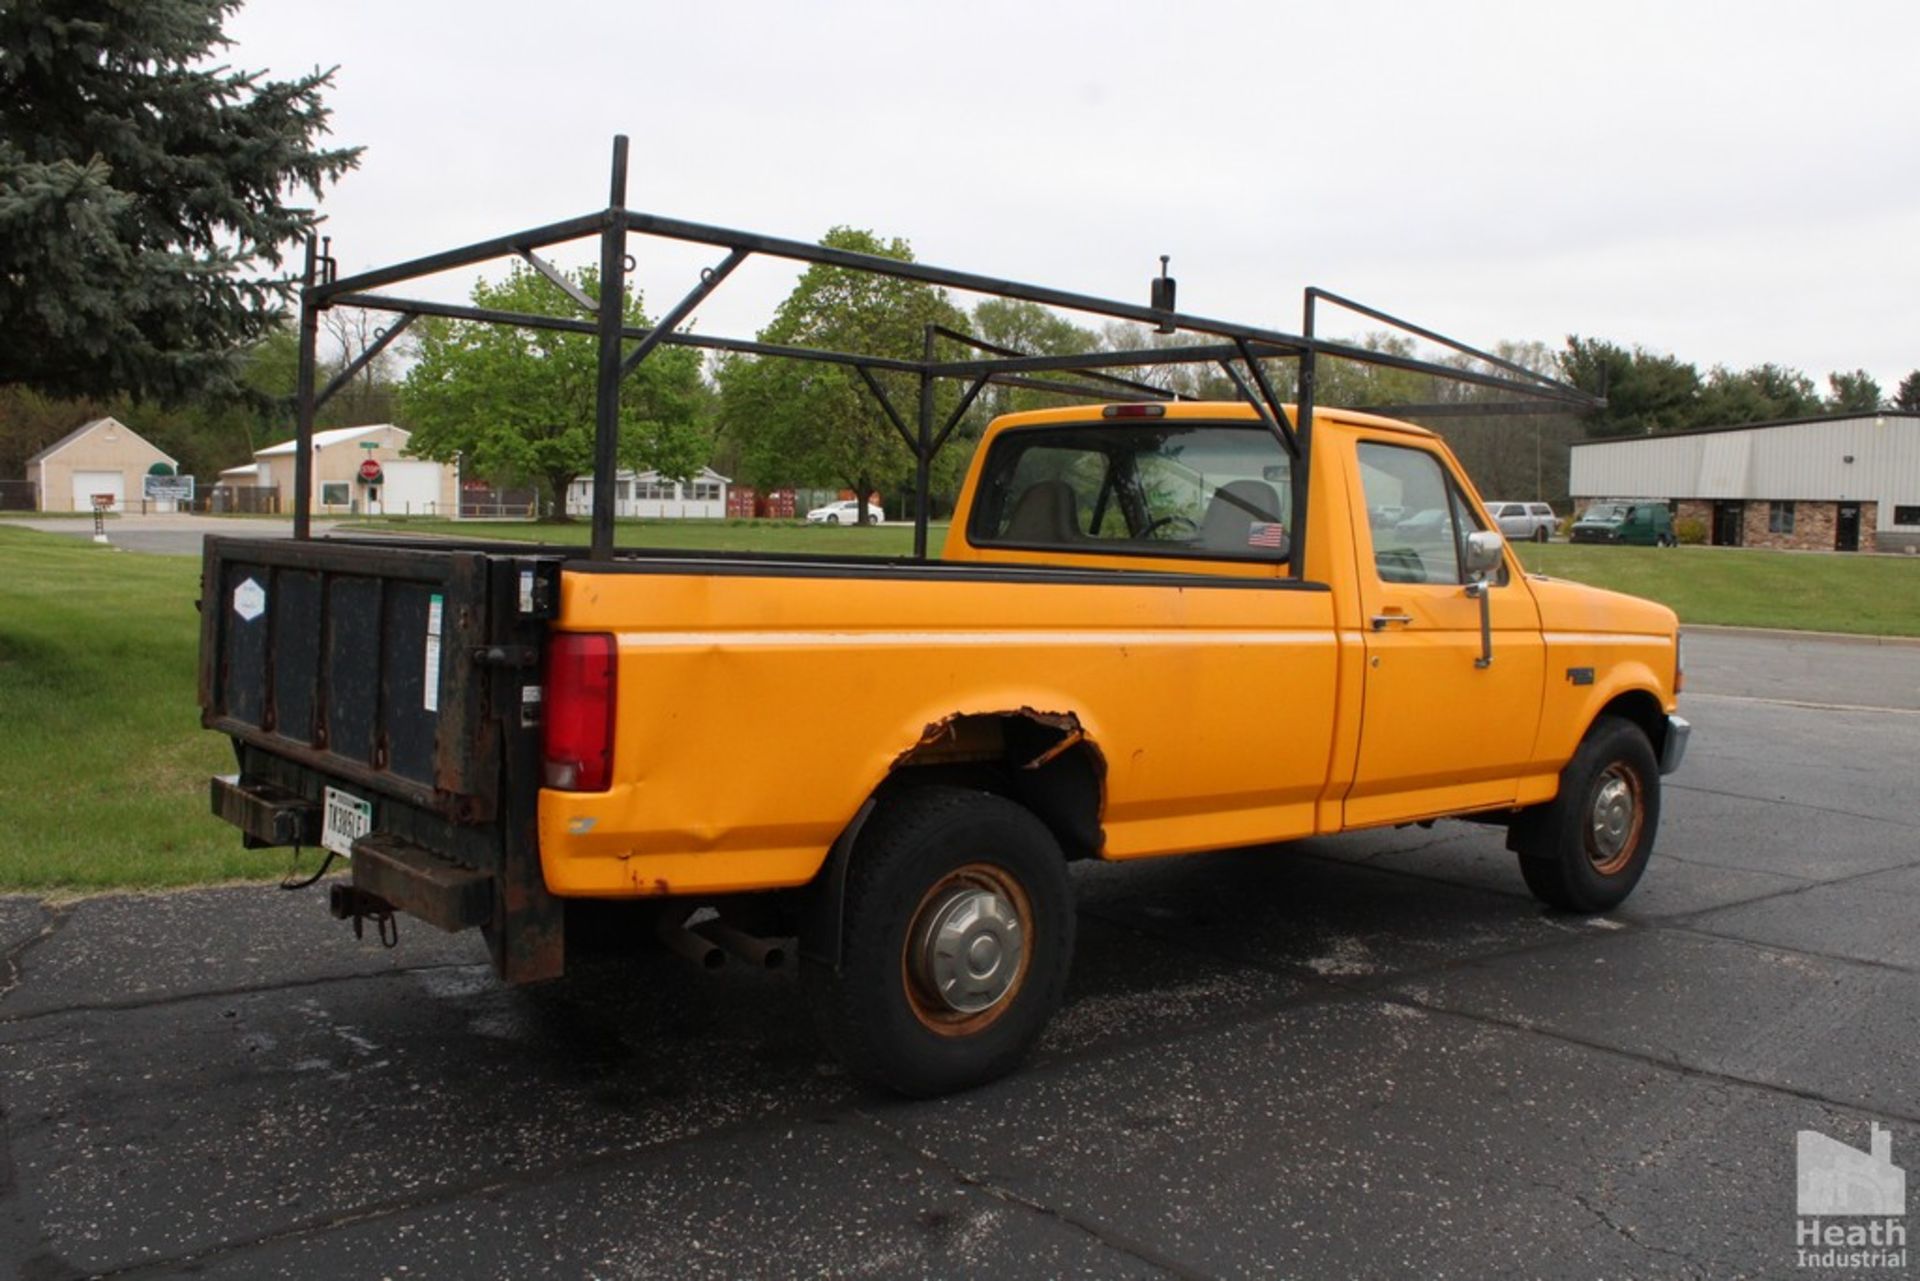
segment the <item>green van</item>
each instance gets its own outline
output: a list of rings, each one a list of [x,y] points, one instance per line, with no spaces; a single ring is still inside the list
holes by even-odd
[[[1570,541],[1574,543],[1606,543],[1657,546],[1674,546],[1677,542],[1674,534],[1671,511],[1665,502],[1657,500],[1609,500],[1592,503],[1571,528]]]

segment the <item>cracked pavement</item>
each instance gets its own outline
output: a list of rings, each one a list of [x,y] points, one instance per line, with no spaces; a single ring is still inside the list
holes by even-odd
[[[1527,896],[1497,830],[1459,823],[1132,865],[1075,867],[1082,936],[1068,1003],[1024,1072],[989,1087],[930,1103],[877,1096],[842,1077],[815,1040],[790,977],[730,969],[708,975],[657,952],[596,956],[555,985],[511,991],[491,979],[480,940],[406,922],[392,952],[328,919],[322,893],[239,887],[53,902],[0,896],[0,1272],[21,1277],[227,1277],[1248,1276],[1803,1276],[1793,1253],[1793,1134],[1809,1127],[1862,1147],[1871,1121],[1891,1130],[1896,1164],[1920,1155],[1920,866],[1920,647],[1690,636],[1692,752],[1669,788],[1656,858],[1635,898],[1612,916],[1589,921],[1543,913]],[[1859,703],[1864,691],[1889,710],[1820,710],[1807,702]]]

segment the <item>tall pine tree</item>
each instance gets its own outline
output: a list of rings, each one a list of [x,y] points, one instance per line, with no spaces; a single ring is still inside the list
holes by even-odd
[[[281,323],[293,288],[282,257],[316,222],[313,208],[294,203],[303,191],[317,200],[324,185],[356,165],[360,148],[320,148],[328,115],[320,92],[331,84],[331,70],[281,82],[220,66],[211,61],[227,44],[221,25],[240,0],[12,0],[0,5],[0,334],[0,381],[63,397],[127,394],[168,402],[238,391],[242,350]]]

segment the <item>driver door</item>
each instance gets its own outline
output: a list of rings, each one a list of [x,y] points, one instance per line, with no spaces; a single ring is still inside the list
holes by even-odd
[[[1354,533],[1361,552],[1358,569],[1365,650],[1365,698],[1356,772],[1345,802],[1345,823],[1351,826],[1410,820],[1512,802],[1532,754],[1543,692],[1544,650],[1537,608],[1528,588],[1504,563],[1485,579],[1491,623],[1491,661],[1482,665],[1481,601],[1469,589],[1465,550],[1466,534],[1485,526],[1438,453],[1418,445],[1362,438],[1356,447]],[[1397,509],[1406,515],[1376,522],[1369,513]]]

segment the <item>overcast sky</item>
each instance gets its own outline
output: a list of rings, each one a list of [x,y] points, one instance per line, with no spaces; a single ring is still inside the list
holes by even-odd
[[[630,207],[810,241],[838,222],[909,238],[920,260],[1144,303],[1158,254],[1171,253],[1183,311],[1298,331],[1300,288],[1317,283],[1474,342],[1593,335],[1667,351],[1706,367],[1778,361],[1813,375],[1865,366],[1888,390],[1920,361],[1920,9],[1915,3],[1390,4],[870,2],[692,3],[458,0],[253,0],[229,23],[234,64],[284,74],[335,64],[334,139],[368,150],[322,205],[345,273],[603,207],[611,135],[633,137]],[[795,269],[770,262],[742,269],[700,311],[702,332],[750,337],[791,285]],[[658,315],[719,252],[636,243],[649,310]],[[419,286],[424,297],[464,298],[470,274]],[[554,254],[571,266],[593,258],[585,247]]]

